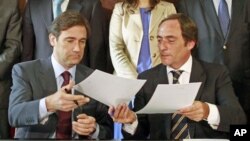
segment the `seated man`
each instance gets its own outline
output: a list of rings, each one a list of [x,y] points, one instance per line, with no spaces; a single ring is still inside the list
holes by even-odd
[[[44,138],[69,139],[73,138],[102,139],[112,139],[113,135],[113,122],[108,113],[108,108],[104,105],[92,99],[90,99],[82,95],[73,95],[69,94],[75,82],[78,83],[83,80],[92,73],[92,70],[84,66],[79,64],[83,56],[87,38],[89,34],[89,26],[85,19],[75,12],[71,12],[67,11],[55,19],[51,26],[49,37],[50,42],[53,47],[53,51],[52,56],[46,59],[42,59],[21,63],[14,66],[12,73],[13,81],[13,85],[10,97],[9,108],[9,123],[16,128],[15,138],[41,139]]]
[[[196,138],[229,138],[230,124],[246,124],[246,117],[235,95],[227,69],[223,66],[204,62],[197,60],[191,55],[191,50],[194,48],[197,41],[197,28],[194,22],[188,17],[182,14],[173,14],[161,22],[158,29],[158,33],[157,37],[158,41],[158,45],[160,52],[162,64],[140,74],[138,79],[146,79],[147,81],[135,98],[134,111],[137,111],[146,105],[152,96],[158,84],[167,84],[197,82],[202,82],[202,83],[194,102],[191,106],[180,109],[175,114],[142,114],[136,115],[135,112],[131,111],[126,104],[121,104],[116,107],[110,107],[109,112],[115,122],[119,122],[124,123],[123,132],[125,139],[144,139],[148,138],[153,139],[173,139]]]

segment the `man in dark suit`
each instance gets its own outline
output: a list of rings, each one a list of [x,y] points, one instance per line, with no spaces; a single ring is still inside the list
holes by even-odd
[[[39,138],[48,138],[67,139],[71,138],[100,139],[112,139],[113,135],[113,124],[112,120],[108,114],[106,106],[92,99],[87,98],[82,95],[73,95],[69,94],[74,84],[73,82],[78,83],[83,80],[91,74],[92,70],[85,66],[79,64],[83,56],[87,38],[89,34],[89,26],[85,19],[77,12],[70,12],[68,11],[61,14],[52,24],[50,29],[49,40],[53,48],[53,52],[50,58],[44,59],[40,59],[26,62],[15,65],[12,72],[13,81],[13,85],[10,97],[9,112],[9,121],[12,126],[16,127],[16,131],[15,138],[26,138],[30,139]],[[66,79],[62,74],[66,74],[62,72],[67,73],[70,80],[69,84],[65,83]],[[66,117],[66,113],[69,122],[64,121],[60,122],[62,118]],[[69,131],[65,134],[64,130]],[[61,125],[65,125],[62,129]],[[72,113],[70,112],[74,109]]]
[[[11,70],[14,63],[16,63],[21,51],[21,18],[19,14],[18,3],[18,1],[1,0],[0,3],[0,57],[0,116],[1,114],[0,123],[0,139],[5,139],[9,138],[9,134],[8,113],[8,101],[10,93],[10,88],[12,84],[11,77]]]
[[[154,92],[158,84],[169,84],[174,83],[176,77],[171,72],[173,71],[182,70],[179,79],[179,83],[202,82],[202,83],[194,102],[191,106],[185,107],[177,111],[176,113],[186,118],[187,132],[189,138],[229,138],[229,130],[231,124],[242,124],[246,123],[245,115],[234,93],[230,78],[226,68],[222,65],[218,65],[196,60],[195,58],[191,56],[191,51],[195,46],[197,39],[197,28],[194,22],[188,17],[183,14],[173,14],[161,22],[159,26],[157,38],[158,42],[158,46],[160,51],[162,64],[140,74],[138,79],[146,79],[147,81],[135,98],[135,106],[134,111],[137,111],[142,108],[148,103]],[[109,112],[114,121],[125,123],[123,127],[124,133],[124,137],[130,139],[145,139],[149,137],[151,139],[172,139],[172,130],[174,130],[172,122],[172,114],[140,114],[136,116],[124,103],[115,108],[110,106]]]
[[[66,11],[71,10],[77,11],[86,17],[90,24],[92,30],[85,49],[85,53],[83,61],[84,64],[94,69],[98,69],[106,72],[113,73],[113,69],[111,61],[109,54],[108,31],[108,26],[109,22],[105,21],[103,16],[103,11],[102,6],[100,0],[65,0],[62,4],[62,11]],[[52,54],[52,48],[49,43],[47,36],[49,27],[55,17],[53,11],[55,8],[55,0],[31,0],[27,2],[25,9],[23,21],[23,44],[22,61],[34,60],[35,59],[46,58]]]
[[[222,28],[223,28],[220,24],[219,16],[219,12],[220,0],[180,0],[180,1],[177,7],[177,11],[186,14],[192,18],[195,22],[197,24],[199,37],[196,50],[193,55],[204,61],[223,64],[228,68],[233,84],[234,89],[236,94],[239,99],[240,103],[247,114],[248,122],[249,124],[250,120],[250,101],[245,99],[250,99],[250,59],[250,42],[249,35],[250,37],[250,32],[247,25],[244,20],[244,10],[245,0],[226,0],[228,10],[226,11],[229,15],[230,20],[229,25],[227,29],[227,35],[224,36]],[[222,16],[225,17],[225,11]]]

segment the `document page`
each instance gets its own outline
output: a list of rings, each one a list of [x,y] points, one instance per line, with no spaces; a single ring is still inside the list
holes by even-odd
[[[145,107],[135,113],[142,114],[147,114],[166,113],[173,113],[178,110],[185,107],[192,105],[200,87],[201,83],[202,82],[196,82],[198,83],[180,84],[159,84],[150,100]]]
[[[74,86],[74,90],[76,90],[100,102],[108,106],[116,106],[121,103],[129,103],[144,84],[147,80],[128,79],[120,77],[115,76],[98,70],[95,70],[91,75],[84,80],[78,84]]]

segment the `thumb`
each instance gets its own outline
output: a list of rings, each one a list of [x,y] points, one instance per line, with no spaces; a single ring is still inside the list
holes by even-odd
[[[76,83],[72,80],[70,80],[69,84],[66,85],[61,88],[64,92],[71,93],[71,90],[75,84]]]

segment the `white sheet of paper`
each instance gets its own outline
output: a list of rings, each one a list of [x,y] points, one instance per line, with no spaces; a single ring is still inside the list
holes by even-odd
[[[187,106],[193,105],[192,104],[197,94],[200,86],[202,82],[196,82],[198,83],[180,84],[159,84],[156,89],[153,95],[145,107],[135,113],[142,114],[147,114],[166,113],[173,113],[178,110]]]
[[[120,77],[115,76],[98,70],[95,70],[91,75],[84,80],[78,84],[74,86],[74,90],[76,90],[96,100],[109,106],[116,106],[121,103],[129,103],[144,84],[147,80],[128,79]]]

